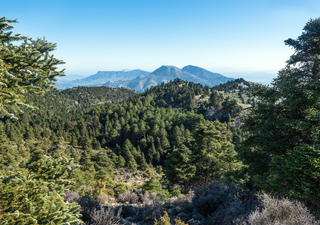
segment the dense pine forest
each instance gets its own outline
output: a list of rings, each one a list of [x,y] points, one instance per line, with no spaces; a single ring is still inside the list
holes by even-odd
[[[0,223],[5,224],[68,224],[178,224],[319,224],[319,114],[320,95],[319,90],[320,59],[319,36],[320,19],[311,20],[307,23],[301,36],[297,40],[289,39],[284,42],[295,49],[286,66],[274,80],[272,86],[265,86],[239,79],[212,87],[177,79],[151,88],[140,94],[128,88],[90,87],[80,87],[59,91],[54,86],[54,81],[65,74],[56,67],[63,62],[50,55],[56,45],[43,39],[33,40],[23,36],[10,33],[16,21],[0,18],[0,107],[1,111],[0,126]],[[14,45],[14,40],[25,40],[19,45]]]

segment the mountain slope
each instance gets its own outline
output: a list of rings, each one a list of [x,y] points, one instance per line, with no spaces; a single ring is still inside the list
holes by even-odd
[[[79,86],[96,86],[110,81],[129,80],[133,79],[141,75],[145,76],[149,76],[150,72],[145,71],[137,69],[135,70],[124,71],[126,70],[119,71],[99,71],[95,74],[91,76],[82,79],[78,79],[71,81],[58,81],[56,85],[56,87],[60,89],[64,89]]]
[[[187,81],[209,86],[214,86],[228,81],[235,80],[232,78],[228,78],[222,75],[217,73],[213,73],[202,68],[193,66],[187,66],[182,69],[180,69],[174,66],[162,66],[157,69],[148,76],[146,77],[140,76],[132,80],[121,81],[115,82],[108,82],[102,85],[112,87],[126,87],[131,88],[139,92],[143,92],[145,89],[161,84],[162,82],[167,83],[177,78]]]

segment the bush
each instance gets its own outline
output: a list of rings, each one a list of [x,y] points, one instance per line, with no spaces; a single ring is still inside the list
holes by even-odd
[[[117,184],[116,183],[114,188],[115,189],[113,189],[116,195],[116,196],[123,193],[130,188],[130,186],[126,184],[120,183]]]
[[[247,192],[239,188],[234,184],[228,184],[225,180],[221,180],[211,184],[207,186],[195,189],[193,200],[192,198],[192,204],[195,212],[196,212],[203,216],[203,224],[232,224],[237,218],[244,217],[252,212],[259,204],[258,198],[251,192]]]
[[[107,225],[105,224],[112,225],[118,225],[120,220],[121,208],[118,211],[116,217],[114,208],[110,207],[101,207],[101,209],[99,210],[95,209],[94,208],[90,214],[90,217],[93,225]]]
[[[71,190],[67,190],[65,193],[64,197],[64,201],[70,203],[76,202],[80,199],[80,195],[76,192],[70,191]]]
[[[81,218],[84,222],[88,221],[92,220],[91,219],[90,215],[93,210],[95,210],[100,207],[98,200],[98,199],[95,198],[91,196],[86,196],[82,198],[81,198],[79,202],[78,202],[81,207],[81,209],[80,211],[82,215],[82,218]]]
[[[154,192],[157,193],[160,198],[164,199],[168,197],[169,197],[170,194],[169,194],[168,190],[162,189],[162,186],[160,180],[153,176],[150,180],[146,181],[142,186],[142,189],[149,192],[150,193]]]
[[[131,204],[141,203],[142,204],[151,204],[156,198],[157,200],[157,194],[155,193],[151,193],[150,195],[148,191],[144,191],[141,189],[132,189],[132,191],[131,192],[127,191],[122,194],[119,194],[117,201],[120,203],[125,203],[127,202]]]
[[[132,192],[125,191],[124,193],[118,195],[117,201],[121,203],[127,203],[134,204],[138,202],[139,200],[139,199],[138,195]]]
[[[172,197],[165,200],[165,203],[168,204],[175,206],[179,206],[184,205],[191,202],[194,195],[194,193],[191,189],[186,195],[182,194],[177,197],[177,196]]]
[[[265,194],[259,196],[263,204],[263,209],[258,209],[251,213],[248,217],[247,221],[238,224],[247,225],[274,225],[272,224],[285,225],[289,224],[292,225],[316,225],[320,224],[320,221],[317,221],[315,218],[302,203],[296,201],[290,200],[287,198],[278,199]]]
[[[126,218],[130,217],[134,220],[139,220],[139,219],[141,220],[142,219],[141,216],[142,209],[139,207],[135,207],[131,205],[123,205],[121,206],[122,210],[121,215],[122,218]]]
[[[144,221],[150,221],[159,220],[161,213],[162,208],[160,207],[162,206],[161,202],[157,199],[150,204],[145,204],[143,209],[142,210],[142,217]]]

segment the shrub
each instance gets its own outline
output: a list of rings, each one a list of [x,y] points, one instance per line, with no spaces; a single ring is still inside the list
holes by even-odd
[[[114,188],[115,189],[113,189],[116,195],[116,196],[123,193],[130,188],[130,186],[126,184],[120,183],[117,184],[116,183]]]
[[[76,192],[70,191],[72,190],[67,190],[65,193],[64,197],[64,201],[70,203],[76,202],[80,199],[80,195]]]
[[[123,205],[121,206],[122,210],[121,214],[122,218],[126,218],[131,217],[134,219],[132,220],[137,220],[142,219],[141,216],[142,209],[139,207],[135,207],[131,205]]]
[[[303,225],[301,224],[310,225],[316,225],[320,224],[320,221],[317,221],[313,215],[309,212],[305,205],[297,201],[290,200],[287,198],[277,199],[279,198],[270,197],[267,193],[259,196],[263,204],[263,209],[258,209],[251,213],[248,217],[247,221],[238,224],[249,225],[274,225],[272,224],[285,225],[289,224],[292,225]]]
[[[191,202],[194,195],[194,193],[191,189],[186,195],[182,194],[177,197],[177,196],[172,197],[165,200],[165,203],[175,206],[180,206]]]
[[[118,195],[117,201],[121,203],[127,203],[127,202],[131,204],[138,203],[139,199],[138,195],[132,192],[125,191],[124,193]]]
[[[90,214],[91,220],[93,225],[107,225],[105,224],[112,225],[118,225],[120,220],[121,208],[118,211],[116,217],[114,208],[110,207],[103,207],[99,210],[98,211],[95,207],[93,210]]]
[[[156,198],[157,200],[157,193],[151,193],[150,195],[148,191],[144,191],[141,189],[132,189],[131,192],[127,191],[122,194],[119,194],[117,201],[120,203],[125,203],[127,202],[131,204],[141,203],[142,204],[152,204],[152,203]]]
[[[251,192],[247,192],[239,188],[234,184],[228,184],[225,180],[220,180],[207,186],[195,189],[193,200],[192,198],[192,204],[196,212],[203,216],[203,224],[232,224],[238,218],[243,217],[251,213],[259,204],[258,198]]]
[[[162,189],[161,184],[161,183],[157,178],[153,176],[150,180],[146,181],[142,186],[142,189],[148,191],[150,193],[154,192],[158,194],[158,196],[164,199],[170,196],[168,190]]]
[[[154,221],[155,219],[159,220],[161,213],[161,202],[157,199],[150,204],[145,204],[143,209],[142,210],[142,217],[144,221]]]
[[[90,221],[91,219],[90,215],[93,210],[95,210],[100,207],[99,203],[97,199],[91,196],[86,196],[82,198],[81,198],[79,202],[78,202],[81,207],[81,209],[80,211],[82,215],[82,218],[80,218],[84,221]]]

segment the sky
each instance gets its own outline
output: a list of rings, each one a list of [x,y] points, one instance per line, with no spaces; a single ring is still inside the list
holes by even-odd
[[[320,16],[320,0],[226,0],[222,1],[212,0],[54,0],[47,1],[41,0],[23,0],[7,1],[1,0],[0,16],[10,19],[18,19],[19,23],[14,25],[14,32],[37,39],[45,37],[48,41],[57,43],[57,50],[53,52],[54,56],[66,62],[61,68],[66,68],[66,75],[92,75],[99,71],[104,71],[130,69],[141,69],[151,72],[163,65],[172,65],[181,68],[187,65],[198,66],[224,75],[250,77],[257,80],[261,79],[270,80],[285,66],[285,62],[294,51],[283,43],[288,38],[297,38],[302,32],[303,27],[309,20]],[[256,76],[254,72],[264,72]]]

